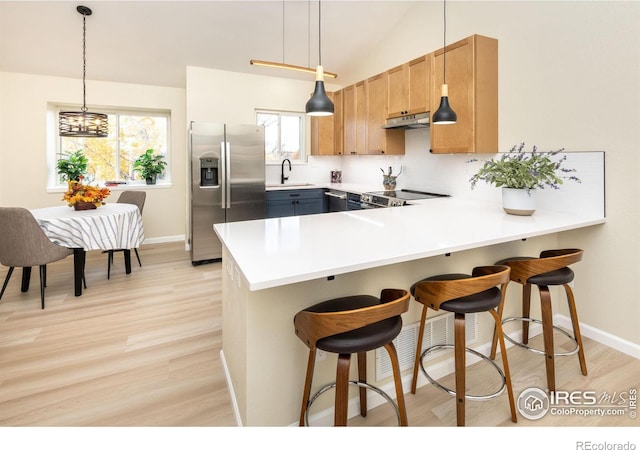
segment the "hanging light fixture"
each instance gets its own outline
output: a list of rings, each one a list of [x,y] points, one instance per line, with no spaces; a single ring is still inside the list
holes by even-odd
[[[108,117],[106,114],[87,112],[86,103],[86,16],[93,14],[91,9],[85,6],[77,6],[77,10],[83,17],[83,105],[80,111],[61,111],[59,115],[59,135],[66,137],[107,137],[108,133]]]
[[[249,64],[258,66],[292,70],[307,73],[316,73],[316,69],[309,67],[287,64],[284,63],[285,57],[285,9],[285,1],[283,0],[282,5],[282,62],[267,61],[263,60],[251,59]],[[324,72],[325,77],[337,78],[337,74],[329,72]]]
[[[444,0],[444,11],[443,15],[444,19],[444,36],[443,59],[443,81],[440,105],[438,109],[434,114],[432,118],[432,123],[437,124],[454,124],[457,120],[457,115],[449,105],[448,96],[448,87],[446,83],[446,0]]]
[[[325,92],[323,67],[321,61],[321,2],[318,0],[318,20],[319,24],[318,29],[318,50],[318,65],[316,69],[316,77],[314,93],[306,104],[306,114],[312,116],[326,116],[333,115],[334,111],[334,105]]]

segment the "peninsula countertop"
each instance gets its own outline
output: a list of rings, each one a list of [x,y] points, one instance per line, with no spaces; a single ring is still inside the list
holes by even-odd
[[[215,224],[214,230],[231,256],[237,269],[245,279],[249,290],[253,291],[439,255],[605,223],[605,217],[601,215],[584,215],[543,210],[537,210],[533,216],[517,216],[506,214],[498,203],[449,198],[423,200],[404,207],[396,207]]]

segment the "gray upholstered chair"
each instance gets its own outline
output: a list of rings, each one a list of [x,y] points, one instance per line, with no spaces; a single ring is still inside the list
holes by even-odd
[[[133,204],[137,206],[141,215],[142,213],[146,198],[146,191],[123,191],[118,198],[117,203],[122,203]],[[108,250],[108,280],[110,277],[110,273],[111,265],[113,262],[113,256],[115,251],[122,251],[125,249],[118,249],[116,250]],[[141,267],[141,260],[139,256],[137,248],[134,248],[135,254],[140,267]]]
[[[41,303],[43,310],[45,306],[45,299],[44,290],[46,286],[46,265],[65,258],[73,253],[72,249],[60,246],[50,241],[33,216],[27,209],[18,207],[0,207],[0,264],[10,267],[0,293],[1,299],[15,267],[23,267],[23,278],[22,291],[26,292],[29,286],[25,282],[25,270],[28,278],[32,266],[39,266]]]

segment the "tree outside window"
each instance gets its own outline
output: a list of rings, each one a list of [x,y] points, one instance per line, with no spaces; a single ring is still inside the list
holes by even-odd
[[[266,162],[279,162],[286,158],[292,161],[296,160],[302,161],[304,157],[303,144],[303,133],[304,115],[301,113],[276,111],[257,111],[256,116],[257,124],[265,126],[265,158]]]

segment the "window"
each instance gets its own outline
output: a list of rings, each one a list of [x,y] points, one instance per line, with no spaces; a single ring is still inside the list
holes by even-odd
[[[84,138],[62,137],[57,136],[55,163],[69,153],[82,149],[88,161],[86,180],[95,184],[102,184],[107,180],[125,181],[130,184],[135,180],[141,180],[139,174],[133,170],[133,164],[137,157],[148,149],[153,148],[155,153],[164,155],[168,164],[169,123],[170,116],[168,112],[160,111],[146,112],[121,110],[99,111],[94,111],[108,114],[109,130],[108,138]],[[66,182],[62,181],[54,167],[54,187],[66,187]],[[164,174],[158,177],[158,183],[169,182],[169,164]]]
[[[265,126],[265,159],[267,163],[272,162],[280,162],[287,157],[290,161],[304,162],[305,154],[304,150],[303,127],[305,116],[303,113],[259,110],[256,113],[257,124]]]

